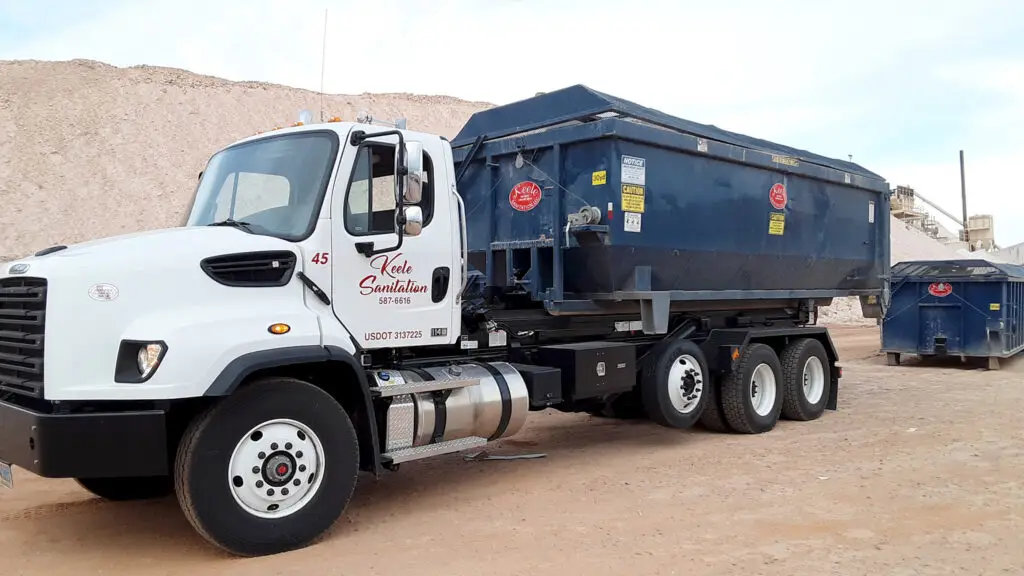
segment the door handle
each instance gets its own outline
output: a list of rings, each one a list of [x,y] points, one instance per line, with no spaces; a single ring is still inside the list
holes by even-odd
[[[439,267],[434,269],[432,276],[431,293],[432,303],[440,303],[444,298],[448,291],[450,278],[450,269],[447,267]]]

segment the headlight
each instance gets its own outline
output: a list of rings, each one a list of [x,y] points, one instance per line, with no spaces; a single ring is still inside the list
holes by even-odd
[[[137,363],[141,379],[146,379],[157,366],[163,355],[164,347],[162,343],[150,343],[140,347],[137,356]]]
[[[167,352],[167,345],[161,341],[150,341],[122,340],[120,344],[117,355],[114,380],[119,383],[144,383],[156,372]]]

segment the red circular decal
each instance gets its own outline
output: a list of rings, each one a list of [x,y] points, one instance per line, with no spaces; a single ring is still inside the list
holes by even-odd
[[[770,190],[769,197],[770,202],[773,207],[780,210],[786,207],[788,198],[785,186],[786,185],[779,183],[774,184]]]
[[[953,289],[951,284],[943,282],[929,284],[928,291],[930,295],[938,297],[945,297],[952,293]]]
[[[542,195],[542,190],[537,184],[531,181],[525,181],[517,184],[513,187],[509,195],[509,203],[515,210],[523,212],[530,211],[540,203]]]

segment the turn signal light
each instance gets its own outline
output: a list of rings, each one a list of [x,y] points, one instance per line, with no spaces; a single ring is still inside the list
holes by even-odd
[[[269,326],[268,330],[271,334],[280,335],[287,334],[290,330],[290,326],[286,324],[282,323],[276,323]]]

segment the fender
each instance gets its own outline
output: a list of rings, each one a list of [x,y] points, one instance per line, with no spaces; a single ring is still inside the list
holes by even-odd
[[[241,385],[247,377],[260,370],[282,367],[291,365],[339,362],[346,364],[356,376],[362,404],[366,415],[365,422],[355,423],[359,440],[361,461],[371,464],[363,468],[378,477],[382,472],[376,414],[373,407],[368,380],[364,369],[348,351],[336,346],[307,345],[263,350],[245,354],[231,361],[208,388],[204,395],[208,397],[221,397],[229,395]]]

